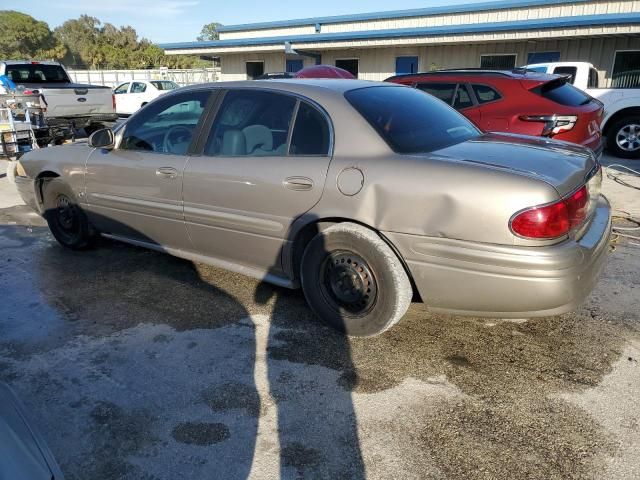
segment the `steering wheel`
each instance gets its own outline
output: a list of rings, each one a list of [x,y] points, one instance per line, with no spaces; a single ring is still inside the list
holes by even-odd
[[[175,153],[173,152],[175,145],[171,140],[171,136],[176,132],[183,131],[187,133],[189,140],[192,135],[192,131],[187,127],[182,125],[178,125],[169,128],[164,135],[163,142],[163,152],[168,153]]]

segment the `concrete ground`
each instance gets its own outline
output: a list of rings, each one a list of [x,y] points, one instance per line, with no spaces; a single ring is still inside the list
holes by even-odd
[[[413,304],[404,320],[383,335],[372,339],[347,339],[320,324],[309,311],[301,294],[267,285],[250,278],[106,240],[88,252],[71,252],[58,247],[41,220],[21,204],[8,180],[0,178],[0,378],[14,388],[32,412],[68,479],[274,479],[278,478],[375,479],[551,479],[555,478],[640,479],[640,249],[619,238],[594,293],[579,311],[561,316],[525,321],[446,317],[429,313],[422,304]],[[607,180],[603,189],[617,209],[640,213],[640,192]]]

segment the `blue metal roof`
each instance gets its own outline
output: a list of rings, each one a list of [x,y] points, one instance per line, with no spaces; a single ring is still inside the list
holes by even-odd
[[[579,3],[586,2],[591,0],[503,0],[468,4],[460,4],[426,8],[388,11],[346,15],[318,17],[267,22],[220,26],[217,31],[224,32],[254,30],[278,28],[296,26],[364,21],[439,15],[448,14],[498,10],[564,4]]]
[[[395,29],[359,31],[335,33],[325,33],[255,38],[161,44],[160,47],[166,50],[233,47],[283,44],[287,41],[298,45],[306,43],[394,38],[419,37],[474,33],[515,31],[522,30],[575,27],[620,24],[618,25],[640,23],[640,13],[626,13],[624,14],[607,14],[514,21],[428,27]]]

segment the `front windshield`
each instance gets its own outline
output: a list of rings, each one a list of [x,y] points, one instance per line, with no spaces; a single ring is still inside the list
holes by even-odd
[[[478,137],[481,133],[469,120],[442,101],[420,90],[408,87],[384,87],[380,86],[351,90],[345,94],[346,98],[375,129],[394,151],[401,153],[414,153],[429,152]]]

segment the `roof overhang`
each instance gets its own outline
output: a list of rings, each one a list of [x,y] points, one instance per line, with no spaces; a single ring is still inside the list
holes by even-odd
[[[631,25],[640,26],[640,13],[633,13],[593,15],[513,21],[427,27],[311,34],[195,42],[172,43],[159,45],[168,54],[234,53],[253,52],[279,52],[285,50],[285,42],[291,43],[292,48],[299,49],[319,48],[328,49],[357,47],[361,48],[409,44],[413,45],[428,44],[459,43],[473,41],[493,41],[518,39],[551,38],[555,36],[567,36],[567,29],[572,29],[571,36],[590,35],[609,35],[619,33],[618,27]],[[497,33],[503,38],[496,38]]]

